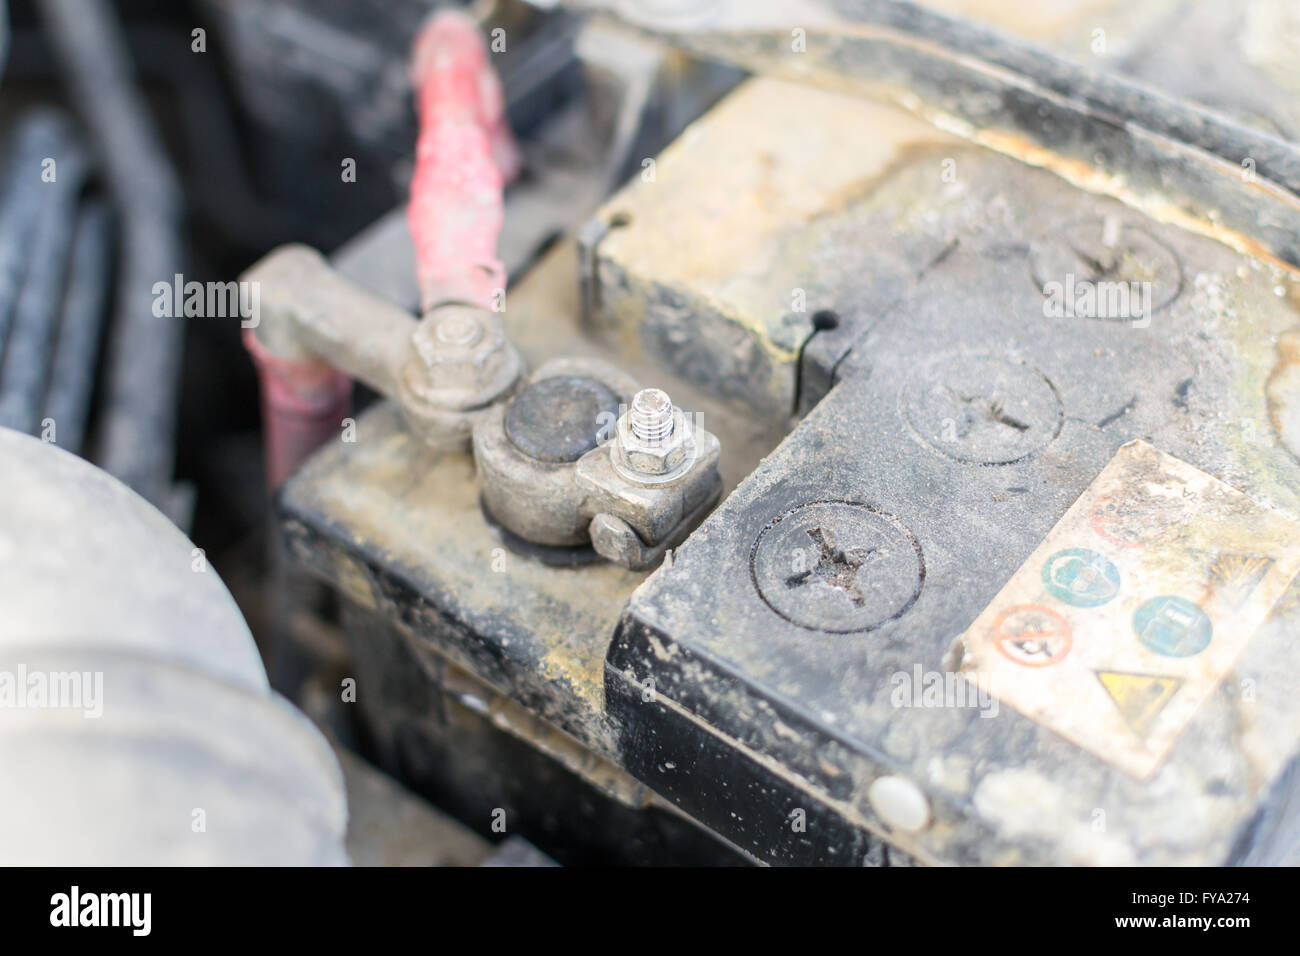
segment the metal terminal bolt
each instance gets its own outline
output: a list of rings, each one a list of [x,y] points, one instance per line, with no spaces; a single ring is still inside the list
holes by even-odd
[[[625,477],[638,482],[674,481],[690,468],[696,449],[692,428],[680,409],[674,407],[668,395],[660,389],[650,388],[636,392],[628,409],[618,421],[612,461]]]
[[[633,435],[640,441],[652,443],[664,441],[674,431],[674,418],[672,401],[665,391],[655,388],[639,390],[632,399],[628,419]]]
[[[469,311],[459,311],[440,320],[436,326],[435,335],[438,341],[451,346],[470,347],[476,344],[483,338],[484,332],[482,325]]]

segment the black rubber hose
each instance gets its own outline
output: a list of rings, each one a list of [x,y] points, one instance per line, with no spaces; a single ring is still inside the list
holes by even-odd
[[[9,171],[19,188],[36,195],[40,201],[39,214],[33,228],[6,234],[4,242],[20,242],[28,248],[29,261],[12,313],[11,327],[0,358],[0,426],[32,434],[38,431],[43,403],[46,394],[74,238],[78,202],[86,179],[89,162],[65,125],[53,119],[56,137],[44,159]]]
[[[112,230],[111,216],[104,202],[95,198],[83,204],[77,222],[68,284],[64,300],[43,418],[55,423],[57,445],[79,455],[84,445],[110,281]]]
[[[2,74],[5,68],[11,35],[7,4],[7,0],[0,0],[0,74]]]
[[[49,194],[40,188],[43,161],[56,155],[67,140],[66,132],[56,113],[38,109],[25,114],[18,123],[6,158],[5,179],[0,197],[0,354],[4,350],[17,303],[32,256],[31,239]]]
[[[81,117],[94,138],[121,223],[121,249],[114,319],[111,332],[97,463],[153,503],[166,507],[175,454],[174,446],[184,320],[153,315],[154,284],[171,281],[181,270],[181,195],[177,179],[134,78],[126,41],[116,15],[106,0],[39,0],[38,6]]]

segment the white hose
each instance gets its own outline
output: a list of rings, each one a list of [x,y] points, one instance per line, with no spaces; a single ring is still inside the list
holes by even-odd
[[[310,722],[271,691],[252,637],[232,598],[206,559],[163,515],[120,482],[86,462],[35,438],[0,428],[0,769],[0,864],[40,865],[343,864],[346,811],[341,772],[329,747]]]

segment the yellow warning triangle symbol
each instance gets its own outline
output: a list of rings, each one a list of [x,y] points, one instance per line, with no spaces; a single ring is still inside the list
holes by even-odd
[[[1180,678],[1107,671],[1095,671],[1101,684],[1116,704],[1130,727],[1140,736],[1144,735],[1154,719],[1183,683]]]

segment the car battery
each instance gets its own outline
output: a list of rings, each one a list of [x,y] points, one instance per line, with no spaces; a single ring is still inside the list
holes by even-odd
[[[505,324],[531,365],[553,355],[597,353],[666,388],[722,439],[725,497],[713,515],[651,573],[596,562],[562,565],[511,540],[481,509],[470,457],[423,447],[386,403],[359,417],[356,442],[325,447],[281,490],[280,509],[292,551],[389,636],[353,639],[367,717],[380,744],[410,763],[448,688],[447,665],[483,684],[478,714],[629,809],[683,816],[755,862],[779,864],[1217,864],[1294,861],[1300,728],[1299,594],[1291,582],[1300,565],[1297,295],[1283,270],[947,134],[891,108],[774,79],[746,81],[603,207],[574,248],[557,247],[514,292]]]

